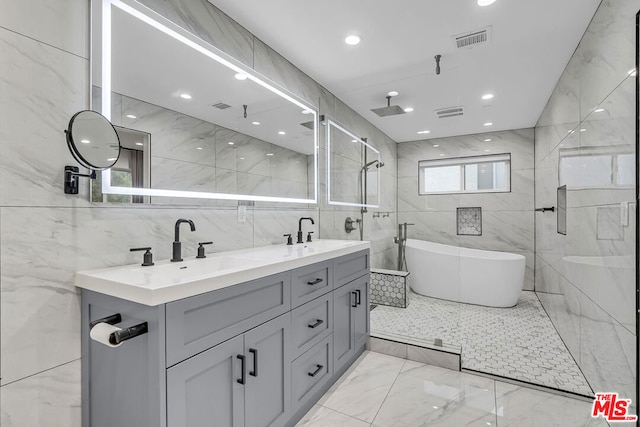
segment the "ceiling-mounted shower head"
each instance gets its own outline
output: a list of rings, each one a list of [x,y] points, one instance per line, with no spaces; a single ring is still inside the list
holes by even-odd
[[[442,56],[443,55],[437,54],[439,55],[435,55],[436,66],[435,71],[436,71],[436,75],[439,75],[440,73],[440,60]]]
[[[387,102],[387,106],[370,110],[378,115],[378,116],[383,117],[394,115],[405,114],[405,112],[400,106],[396,105],[391,106],[390,104],[391,96],[386,96]]]

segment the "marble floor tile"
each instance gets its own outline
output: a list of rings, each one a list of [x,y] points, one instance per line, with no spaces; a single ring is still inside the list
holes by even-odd
[[[321,399],[318,403],[323,406],[370,423],[378,411],[405,362],[404,359],[372,352],[366,351],[356,364],[341,377]]]
[[[441,300],[411,293],[410,303],[406,309],[384,306],[378,306],[371,311],[371,329],[373,337],[380,332],[386,337],[392,336],[409,338],[420,338],[427,341],[439,338],[447,345],[461,346],[461,369],[480,372],[588,396],[594,395],[591,388],[558,334],[534,292],[524,291],[514,308],[493,308]]]
[[[367,427],[371,424],[319,405],[315,405],[296,425],[298,427],[333,427],[337,426],[344,427]]]
[[[496,392],[497,422],[497,427],[565,427],[600,426],[605,427],[609,425],[602,418],[594,419],[590,417],[592,403],[535,390],[501,382],[495,381]]]
[[[377,427],[455,426],[479,426],[496,425],[494,380],[473,375],[464,374],[428,365],[423,365],[404,372],[399,375],[372,424]]]

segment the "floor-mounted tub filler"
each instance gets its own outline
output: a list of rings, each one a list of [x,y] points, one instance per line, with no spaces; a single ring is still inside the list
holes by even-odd
[[[411,287],[416,293],[431,297],[466,303],[495,307],[512,307],[516,304],[524,285],[524,277],[526,260],[523,255],[502,252],[464,248],[413,239],[406,239],[406,257],[407,267],[411,275]]]

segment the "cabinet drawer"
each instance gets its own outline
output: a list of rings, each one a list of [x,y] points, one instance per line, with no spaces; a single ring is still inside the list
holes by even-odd
[[[183,360],[218,344],[282,314],[290,310],[290,274],[287,272],[263,278],[173,302],[166,304],[166,352],[167,366],[171,366]]]
[[[293,406],[294,411],[304,405],[333,375],[332,356],[332,335],[329,336],[306,352],[293,362],[292,370]]]
[[[291,307],[294,308],[320,296],[332,290],[333,286],[332,273],[332,262],[324,262],[300,268],[292,271],[291,294]]]
[[[331,332],[333,328],[332,322],[333,313],[332,315],[333,300],[331,294],[325,294],[324,296],[309,302],[299,307],[292,311],[292,318],[293,352],[295,357],[309,349]]]
[[[339,287],[365,274],[369,273],[370,264],[369,255],[369,251],[365,250],[344,256],[339,258],[334,261],[334,270],[335,288]]]

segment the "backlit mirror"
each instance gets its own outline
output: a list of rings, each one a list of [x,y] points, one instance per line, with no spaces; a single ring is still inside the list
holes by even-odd
[[[317,203],[317,109],[312,105],[281,88],[203,40],[144,6],[132,0],[93,0],[92,58],[93,102],[114,124],[130,131],[148,135],[142,157],[148,157],[148,161],[138,160],[144,171],[137,180],[121,179],[126,185],[116,183],[113,170],[102,172],[101,194],[200,198],[273,202]],[[168,199],[152,198],[150,203],[166,203]]]
[[[327,142],[328,184],[328,204],[348,206],[379,207],[380,193],[380,168],[385,165],[381,162],[379,151],[364,140],[334,121],[327,120]]]

